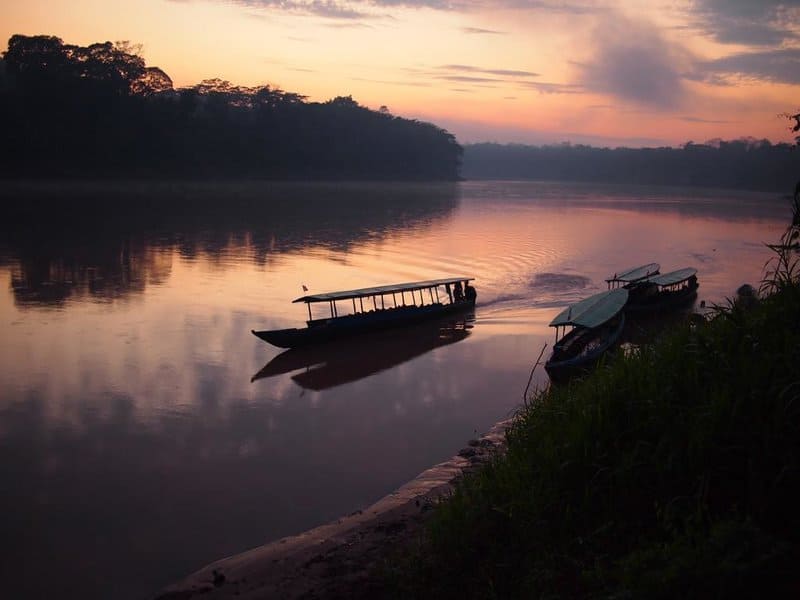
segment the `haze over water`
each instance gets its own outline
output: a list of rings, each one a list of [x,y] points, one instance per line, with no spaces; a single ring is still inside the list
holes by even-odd
[[[142,598],[211,561],[323,523],[371,504],[430,466],[449,457],[518,407],[532,366],[545,342],[553,343],[547,323],[564,306],[605,288],[604,278],[625,268],[656,260],[665,271],[692,265],[699,270],[699,300],[722,303],[744,281],[757,285],[770,254],[764,243],[777,240],[790,219],[789,202],[774,195],[722,191],[523,182],[467,182],[435,185],[305,184],[6,184],[0,196],[19,207],[0,229],[0,532],[6,549],[0,567],[8,597]],[[301,326],[307,316],[303,305],[292,303],[306,285],[312,293],[450,276],[473,275],[479,298],[474,318],[445,341],[417,330],[369,350],[350,343],[306,366],[250,381],[281,352],[252,336],[249,330]],[[536,384],[546,385],[545,371],[537,369]]]

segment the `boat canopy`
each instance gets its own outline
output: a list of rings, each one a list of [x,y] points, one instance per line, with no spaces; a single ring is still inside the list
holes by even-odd
[[[674,285],[687,280],[698,273],[696,268],[683,268],[678,270],[667,273],[648,279],[649,282],[662,286]]]
[[[309,303],[326,302],[383,295],[432,288],[442,285],[452,284],[475,280],[471,277],[451,277],[440,279],[405,283],[350,290],[308,295],[293,300],[293,303],[304,302]]]
[[[628,298],[628,289],[620,288],[598,293],[566,308],[550,322],[550,327],[569,326],[591,328],[598,327],[616,316],[624,307]]]
[[[626,270],[620,273],[615,273],[613,277],[605,280],[609,283],[614,282],[630,283],[636,281],[658,274],[660,267],[659,263],[651,263]]]

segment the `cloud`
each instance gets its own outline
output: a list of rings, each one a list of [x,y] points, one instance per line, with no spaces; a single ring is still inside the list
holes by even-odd
[[[713,82],[720,79],[724,81],[726,77],[733,77],[778,83],[783,83],[796,85],[800,83],[800,48],[784,48],[782,49],[739,53],[712,60],[699,62],[693,75],[695,78]]]
[[[339,19],[355,19],[368,18],[375,16],[357,7],[362,6],[368,6],[372,2],[351,2],[336,0],[230,0],[232,3],[253,9],[264,9],[302,15],[312,15],[326,18]]]
[[[490,35],[505,35],[506,32],[494,30],[486,29],[471,27],[462,27],[461,31],[468,34],[477,34],[479,35],[483,34]]]
[[[598,11],[603,3],[596,0],[575,0],[571,2],[564,2],[557,0],[213,0],[217,2],[228,2],[252,9],[260,9],[299,15],[309,15],[333,19],[357,19],[381,17],[380,11],[387,11],[400,8],[415,9],[427,9],[440,11],[470,13],[485,10],[506,9],[555,13],[584,14]],[[502,34],[506,32],[473,27],[463,27],[462,31],[472,34]],[[174,2],[189,2],[197,0],[170,0]]]
[[[495,83],[502,82],[502,80],[495,78],[479,77],[463,75],[449,75],[444,74],[435,76],[438,79],[466,83]]]
[[[543,82],[522,82],[521,85],[526,88],[533,89],[541,94],[576,94],[585,93],[585,90],[582,85],[576,84],[567,84]]]
[[[798,39],[797,23],[800,18],[800,0],[694,0],[690,10],[690,16],[697,28],[721,43],[742,44],[754,46],[777,46],[785,41]]]
[[[431,79],[471,84],[477,87],[498,87],[534,90],[543,94],[572,94],[583,93],[582,85],[533,81],[541,75],[532,71],[484,67],[460,64],[448,64],[426,69],[409,68],[405,70],[416,77],[426,77]]]
[[[578,83],[587,90],[610,95],[624,101],[658,109],[670,109],[681,105],[687,93],[682,75],[691,66],[691,57],[685,49],[667,41],[656,27],[647,22],[629,20],[619,14],[612,14],[601,22],[588,41],[590,60],[582,63],[573,63],[579,71]]]
[[[363,28],[368,29],[372,29],[373,27],[366,23],[358,21],[348,21],[344,22],[329,22],[324,24],[324,26],[330,29],[359,29]]]
[[[605,11],[606,9],[604,2],[596,0],[579,0],[571,2],[565,2],[562,0],[476,0],[467,3],[474,7],[488,9],[495,9],[499,8],[556,13],[579,14],[587,14]]]
[[[452,64],[436,67],[439,69],[450,71],[457,71],[471,73],[477,73],[488,74],[497,76],[520,77],[537,77],[541,74],[534,72],[518,70],[500,69],[488,69],[469,65]]]
[[[532,89],[543,94],[569,94],[582,93],[583,91],[580,85],[532,81],[541,75],[532,71],[483,67],[471,65],[455,64],[435,66],[430,69],[404,69],[417,77],[425,77],[435,80],[457,82],[472,85],[476,87],[501,87],[505,88],[514,87],[518,89]]]
[[[689,116],[684,116],[680,119],[687,122],[695,123],[708,124],[728,124],[737,122],[738,121],[722,120],[715,120]]]

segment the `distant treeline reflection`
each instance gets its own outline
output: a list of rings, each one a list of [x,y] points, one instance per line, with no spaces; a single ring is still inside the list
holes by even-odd
[[[0,175],[7,177],[165,176],[202,177],[224,176],[297,179],[456,180],[462,152],[453,135],[432,124],[393,116],[384,106],[377,112],[359,105],[349,95],[324,102],[307,102],[304,96],[267,86],[246,88],[216,78],[176,91],[169,76],[161,68],[147,67],[136,46],[126,43],[98,43],[85,47],[66,44],[58,37],[13,35],[0,63],[0,116],[4,140],[0,148]]]
[[[479,143],[465,146],[462,175],[469,179],[518,179],[684,186],[695,186],[772,191],[785,191],[793,188],[800,168],[800,152],[789,143],[772,144],[767,140],[742,139],[733,141],[712,140],[704,144],[688,143],[679,148],[604,148],[567,144],[544,146],[533,146],[514,144]]]
[[[459,204],[459,184],[447,182],[434,184],[396,183],[188,182],[124,181],[116,182],[7,182],[0,189],[0,202],[4,207],[4,217],[0,222],[0,267],[10,268],[15,303],[20,307],[59,306],[71,299],[88,297],[100,301],[118,300],[146,291],[146,285],[161,283],[170,277],[175,252],[187,259],[202,257],[212,263],[231,250],[259,264],[267,264],[281,254],[314,247],[346,252],[353,244],[412,228],[416,229],[446,219]]]

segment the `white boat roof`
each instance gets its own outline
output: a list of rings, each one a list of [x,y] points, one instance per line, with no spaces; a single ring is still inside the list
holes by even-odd
[[[631,268],[621,272],[615,273],[613,277],[606,280],[608,282],[621,282],[628,283],[649,277],[658,273],[660,268],[659,263],[649,263],[638,267]]]
[[[596,328],[615,316],[624,308],[628,298],[628,289],[620,288],[598,293],[566,308],[551,321],[550,326],[555,327],[571,325],[577,327]]]
[[[413,291],[431,288],[447,284],[454,284],[458,282],[473,281],[473,277],[464,277],[453,277],[422,281],[378,286],[374,287],[307,295],[293,300],[293,303],[304,302],[309,303],[333,301],[374,296],[384,294],[397,293],[407,291]]]
[[[673,285],[682,282],[697,274],[697,269],[693,268],[687,267],[650,278],[646,281],[662,286]]]

